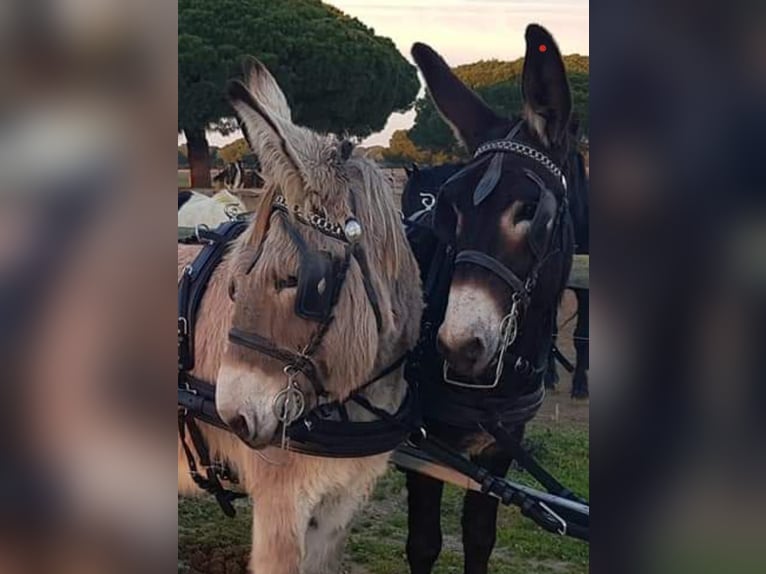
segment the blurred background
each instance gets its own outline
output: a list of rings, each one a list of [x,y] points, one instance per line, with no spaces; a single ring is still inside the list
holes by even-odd
[[[755,572],[766,570],[761,519],[766,508],[764,429],[764,306],[766,258],[766,198],[762,168],[766,149],[763,144],[766,46],[764,6],[756,3],[628,2],[591,2],[591,43],[593,63],[591,78],[592,197],[593,303],[591,307],[592,456],[591,499],[596,515],[591,560],[594,572]]]
[[[175,377],[173,197],[159,191],[175,187],[173,144],[177,103],[176,3],[81,0],[4,2],[0,8],[0,300],[1,427],[0,438],[0,572],[166,572],[175,567],[176,517],[175,420],[171,385],[157,384]]]
[[[170,382],[175,372],[173,206],[171,190],[180,184],[171,148],[180,145],[177,4],[86,0],[30,0],[0,4],[0,363],[3,367],[0,421],[0,572],[164,572],[177,567],[176,425]],[[766,17],[762,3],[635,2],[596,0],[591,3],[589,130],[596,162],[591,166],[595,293],[591,310],[591,500],[595,513],[589,569],[594,572],[765,572],[763,513],[766,508],[764,333],[766,270],[766,198],[763,180],[766,85]],[[567,2],[547,2],[544,8],[556,14]],[[518,39],[519,30],[509,30],[509,46]],[[470,2],[480,11],[495,2]]]

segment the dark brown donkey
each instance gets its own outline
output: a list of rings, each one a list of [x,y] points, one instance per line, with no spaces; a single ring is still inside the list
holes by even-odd
[[[472,155],[471,161],[443,185],[431,217],[435,234],[448,244],[443,262],[420,251],[421,245],[412,246],[420,262],[428,299],[421,354],[409,373],[419,384],[427,432],[462,450],[495,474],[504,475],[511,464],[511,455],[499,449],[492,433],[506,432],[521,439],[525,423],[535,415],[543,399],[542,378],[551,341],[555,312],[571,267],[573,248],[572,224],[567,202],[567,184],[571,95],[561,55],[551,35],[540,26],[530,25],[526,31],[526,54],[522,78],[523,110],[519,117],[505,118],[497,115],[454,75],[442,58],[428,46],[416,43],[411,50],[438,108]],[[440,507],[443,483],[411,472],[407,477],[409,512],[408,560],[413,574],[430,573],[441,548]],[[497,500],[470,491],[465,495],[462,524],[466,574],[485,574],[496,536]],[[446,268],[448,274],[443,282],[436,277]]]

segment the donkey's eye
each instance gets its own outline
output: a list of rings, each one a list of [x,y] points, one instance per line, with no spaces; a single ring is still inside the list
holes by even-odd
[[[297,287],[298,282],[297,277],[293,276],[289,276],[283,279],[282,278],[275,280],[275,290],[280,291],[284,289],[293,288]]]
[[[536,212],[537,204],[529,202],[525,202],[522,206],[516,213],[515,219],[514,223],[527,220],[532,220]]]

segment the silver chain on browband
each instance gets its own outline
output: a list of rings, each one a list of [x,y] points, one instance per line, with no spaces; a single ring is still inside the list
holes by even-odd
[[[490,152],[511,152],[535,160],[548,170],[555,177],[560,180],[565,190],[567,187],[567,182],[560,168],[549,158],[546,155],[534,148],[512,140],[504,139],[486,142],[478,147],[473,157],[475,159],[481,155]]]
[[[299,206],[295,205],[289,208],[283,195],[277,195],[274,200],[273,205],[276,208],[286,212],[291,213],[303,224],[308,225],[329,236],[345,242],[349,241],[344,225],[332,222],[322,215],[317,213],[307,215],[303,213]]]

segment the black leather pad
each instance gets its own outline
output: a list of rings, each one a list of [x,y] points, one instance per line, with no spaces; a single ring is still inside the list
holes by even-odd
[[[298,275],[298,281],[295,307],[295,311],[298,316],[312,321],[323,322],[329,317],[332,312],[335,274],[335,267],[332,256],[328,252],[322,251],[314,251],[303,254]]]
[[[545,255],[550,231],[549,226],[550,222],[555,218],[557,206],[556,198],[552,192],[546,188],[542,188],[538,205],[531,223],[529,241],[530,248],[538,259],[542,259]]]

